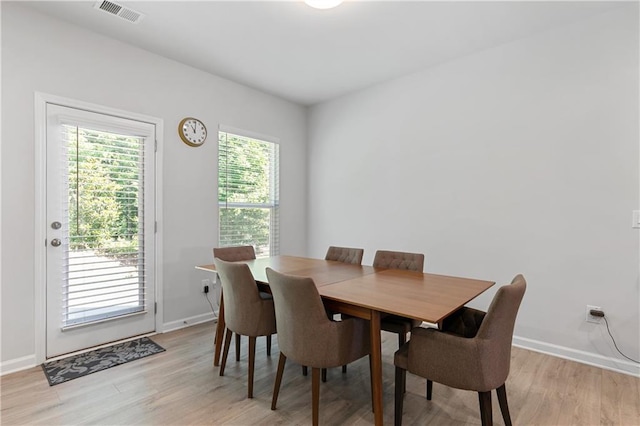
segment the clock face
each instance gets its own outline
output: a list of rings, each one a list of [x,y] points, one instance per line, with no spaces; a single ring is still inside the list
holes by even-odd
[[[196,147],[202,145],[205,141],[207,136],[207,132],[206,128],[203,123],[199,120],[194,118],[185,118],[180,122],[178,130],[181,138],[187,145]]]

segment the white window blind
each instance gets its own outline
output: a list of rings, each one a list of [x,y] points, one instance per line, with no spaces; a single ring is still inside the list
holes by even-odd
[[[62,133],[67,161],[66,173],[62,176],[63,188],[67,188],[64,212],[65,233],[64,244],[66,262],[63,272],[63,314],[62,329],[145,311],[145,286],[143,202],[144,193],[144,138],[101,131],[70,125],[62,125]]]
[[[225,247],[243,245],[251,245],[255,247],[257,257],[279,255],[279,144],[229,132],[219,131],[219,179],[218,188],[219,210],[219,247]]]

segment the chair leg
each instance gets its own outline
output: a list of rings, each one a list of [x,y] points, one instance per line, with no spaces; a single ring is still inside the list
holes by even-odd
[[[397,426],[401,426],[402,422],[403,408],[404,391],[406,382],[406,370],[396,366],[395,369],[395,402],[394,425]]]
[[[496,389],[496,390],[501,411],[505,425],[506,426],[512,426],[512,424],[508,407],[505,384],[502,385]]]
[[[343,365],[342,368],[342,373],[345,374],[347,373],[347,365]]]
[[[236,334],[235,346],[236,348],[236,361],[239,361],[240,359],[240,352],[241,340],[241,336],[238,334]]]
[[[302,366],[302,372],[303,376],[307,376],[308,374],[308,370],[307,366]]]
[[[406,342],[406,333],[399,333],[398,336],[398,348],[401,348]],[[406,393],[406,382],[405,380],[403,387],[403,393]]]
[[[427,380],[426,387],[426,398],[427,400],[431,400],[432,398],[432,393],[433,383],[431,380]]]
[[[370,383],[371,403],[371,409],[373,413],[375,404],[374,400],[373,391],[374,384],[373,383],[373,370],[371,354],[370,353],[368,357],[369,361],[370,379]]]
[[[271,410],[275,410],[277,402],[278,396],[283,374],[284,369],[286,362],[286,357],[281,351],[280,353],[279,360],[277,370],[272,399]]]
[[[312,422],[313,426],[318,426],[319,422],[319,401],[320,379],[320,368],[312,368]]]
[[[492,426],[492,417],[491,396],[491,392],[490,391],[486,392],[478,392],[479,401],[482,426]]]
[[[267,356],[271,356],[271,355],[272,335],[268,335],[267,337],[266,335],[266,346]]]
[[[327,380],[327,370],[326,368],[322,368],[321,371],[322,382],[326,382]]]
[[[220,354],[223,344],[225,323],[224,318],[224,302],[222,293],[221,292],[220,300],[218,318],[216,326],[216,333],[214,343],[214,354],[213,365],[218,367],[220,360]]]
[[[256,336],[249,336],[249,357],[248,392],[248,398],[253,398],[254,369],[255,362]]]
[[[233,332],[231,330],[227,329],[226,331],[224,343],[223,354],[222,359],[220,365],[220,370],[219,375],[222,376],[224,375],[224,371],[226,364],[228,354]]]
[[[406,333],[399,333],[398,336],[399,348],[403,346],[406,342]]]

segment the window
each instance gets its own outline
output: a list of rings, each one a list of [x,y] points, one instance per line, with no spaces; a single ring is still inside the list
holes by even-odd
[[[145,310],[144,228],[144,148],[145,138],[85,128],[74,125],[61,125],[62,139],[66,145],[67,168],[65,172],[67,197],[63,202],[68,234],[65,257],[68,262],[64,269],[66,278],[64,293],[65,311],[63,327],[95,321]]]
[[[279,147],[278,143],[255,138],[221,130],[219,133],[218,182],[219,220],[219,247],[246,245],[254,246],[257,257],[273,256],[279,254]]]

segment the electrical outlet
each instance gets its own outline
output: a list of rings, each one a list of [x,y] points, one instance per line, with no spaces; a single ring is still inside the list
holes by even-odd
[[[602,310],[602,308],[598,306],[591,305],[587,305],[586,308],[586,322],[595,323],[600,323],[602,320],[602,318],[591,315],[590,312],[592,310]]]
[[[208,279],[203,279],[201,283],[202,285],[202,289],[203,293],[208,293],[211,283],[212,282]]]

